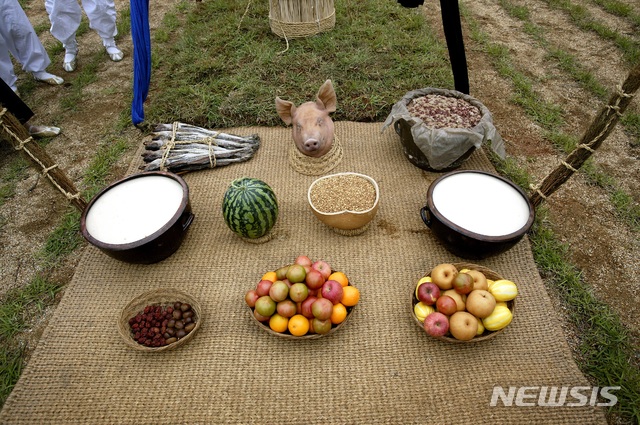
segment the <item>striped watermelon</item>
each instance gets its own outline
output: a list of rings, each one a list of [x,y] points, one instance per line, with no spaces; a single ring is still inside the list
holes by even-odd
[[[275,224],[278,214],[278,206],[275,194],[269,185],[263,181],[256,178],[243,177],[233,181],[229,186],[224,195],[222,209],[224,220],[231,230],[242,237],[252,239],[260,238],[268,233]]]

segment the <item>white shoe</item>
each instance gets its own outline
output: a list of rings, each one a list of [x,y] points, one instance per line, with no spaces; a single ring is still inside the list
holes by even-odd
[[[58,135],[60,132],[60,128],[52,126],[31,125],[29,128],[29,132],[31,136],[38,137],[52,137]]]
[[[109,56],[112,61],[117,62],[122,60],[124,55],[123,53],[118,47],[114,46],[108,46],[107,45],[106,50]]]
[[[65,55],[63,63],[63,69],[68,72],[71,72],[75,70],[77,65],[77,61],[76,59],[77,53],[65,53]]]
[[[122,51],[117,47],[114,40],[110,39],[111,40],[103,40],[103,44],[105,48],[107,53],[112,61],[117,62],[122,60],[124,55]]]
[[[63,63],[63,69],[68,72],[71,72],[75,70],[77,65],[77,61],[76,59],[78,52],[78,48],[77,43],[74,38],[74,40],[64,45],[65,49],[65,55]]]
[[[45,71],[40,71],[42,72],[33,72],[32,74],[34,78],[38,81],[44,82],[51,85],[60,85],[64,83],[64,79],[60,77],[53,74],[51,74]]]

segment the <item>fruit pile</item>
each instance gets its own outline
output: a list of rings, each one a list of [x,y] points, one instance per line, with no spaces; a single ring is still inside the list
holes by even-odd
[[[149,305],[129,320],[132,336],[137,343],[148,347],[159,347],[168,345],[175,342],[189,334],[196,326],[196,316],[189,303],[176,302],[168,306],[154,305]]]
[[[308,256],[300,255],[295,259],[294,263],[264,274],[254,289],[246,291],[245,300],[257,320],[277,333],[288,334],[299,337],[311,334],[326,334],[345,321],[350,310],[358,303],[360,296],[359,290],[349,283],[347,276],[342,271],[333,271],[330,265],[324,260],[312,261]]]
[[[454,264],[442,263],[434,267],[429,275],[420,279],[415,287],[414,315],[423,323],[423,327],[427,334],[434,337],[450,336],[458,340],[466,341],[503,329],[512,321],[513,313],[508,303],[516,298],[518,291],[515,283],[507,279],[490,280],[481,271],[467,268],[458,270]]]

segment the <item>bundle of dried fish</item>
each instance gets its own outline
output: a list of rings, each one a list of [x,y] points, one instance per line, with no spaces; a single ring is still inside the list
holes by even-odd
[[[260,139],[258,135],[240,136],[207,129],[179,122],[171,124],[158,124],[149,139],[144,142],[145,150],[142,156],[146,165],[139,167],[145,171],[166,170],[178,173],[222,166],[249,160],[260,146]]]

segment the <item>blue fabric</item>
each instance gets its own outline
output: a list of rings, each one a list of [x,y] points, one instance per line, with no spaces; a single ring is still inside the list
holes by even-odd
[[[131,111],[133,125],[137,125],[144,121],[144,103],[147,97],[150,83],[151,71],[151,49],[149,23],[148,13],[149,9],[149,0],[130,0],[130,13],[132,40],[134,48],[133,63],[133,97]]]

